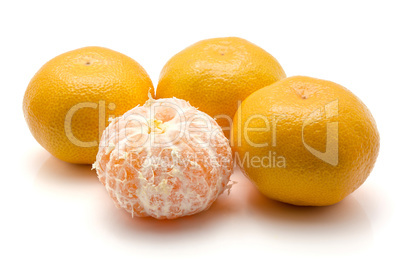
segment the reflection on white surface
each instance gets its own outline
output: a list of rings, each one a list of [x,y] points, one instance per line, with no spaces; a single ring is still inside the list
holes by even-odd
[[[270,200],[259,194],[254,191],[249,194],[249,206],[253,213],[257,218],[258,224],[261,232],[276,239],[276,243],[289,249],[297,248],[304,252],[320,253],[325,252],[334,253],[334,251],[342,253],[352,253],[366,249],[372,240],[372,233],[370,221],[363,209],[355,198],[351,195],[341,202],[332,206],[322,207],[302,207],[290,205]]]
[[[367,249],[372,239],[372,231],[369,219],[363,209],[352,195],[340,203],[329,207],[299,207],[281,203],[268,199],[258,192],[254,186],[236,169],[232,179],[238,182],[232,189],[230,195],[224,194],[206,211],[195,215],[172,220],[157,220],[153,218],[134,218],[123,210],[116,208],[89,165],[70,165],[50,156],[38,170],[34,184],[37,219],[36,224],[41,231],[40,238],[50,240],[44,242],[44,248],[54,249],[51,243],[64,244],[72,241],[76,244],[69,247],[72,252],[80,252],[88,245],[94,248],[85,252],[105,252],[113,246],[114,253],[124,256],[147,256],[158,260],[162,257],[189,257],[202,255],[201,251],[207,253],[221,253],[229,247],[240,256],[249,256],[240,252],[246,248],[256,253],[269,251],[278,254],[282,254],[291,249],[293,254],[319,256],[326,253],[337,252],[344,254],[353,254]],[[158,252],[158,256],[154,257],[153,252]],[[53,250],[54,254],[58,254],[59,250]]]
[[[45,193],[54,193],[57,195],[71,197],[73,194],[85,189],[89,186],[95,185],[99,182],[95,171],[91,170],[91,166],[89,165],[70,164],[57,159],[54,157],[49,155],[48,157],[39,169],[35,179],[35,188]]]

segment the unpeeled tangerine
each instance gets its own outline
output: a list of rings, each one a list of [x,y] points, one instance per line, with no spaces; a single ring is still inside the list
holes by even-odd
[[[99,149],[94,166],[100,180],[117,206],[126,210],[134,216],[144,217],[149,216],[160,219],[171,219],[200,212],[209,208],[221,193],[226,190],[230,190],[230,176],[233,170],[233,160],[230,146],[219,125],[209,116],[193,107],[186,101],[175,98],[168,98],[155,100],[151,98],[142,106],[137,106],[117,119],[113,119],[102,135]]]

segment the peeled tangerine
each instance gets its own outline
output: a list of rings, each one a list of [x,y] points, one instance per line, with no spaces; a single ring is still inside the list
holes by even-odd
[[[229,142],[218,125],[211,117],[191,106],[188,102],[176,98],[158,99],[150,99],[142,106],[137,106],[120,117],[111,121],[102,136],[99,149],[94,166],[100,179],[118,208],[123,208],[134,216],[144,217],[149,216],[160,219],[171,219],[200,212],[209,208],[219,195],[226,190],[230,191],[230,176],[233,170],[233,161]]]

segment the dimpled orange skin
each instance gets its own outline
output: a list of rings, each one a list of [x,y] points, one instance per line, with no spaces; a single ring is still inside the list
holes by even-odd
[[[162,98],[177,97],[189,101],[193,106],[197,107],[202,111],[217,119],[218,124],[223,128],[225,135],[229,138],[230,128],[229,117],[230,123],[238,107],[238,102],[243,100],[253,92],[286,77],[285,73],[276,59],[263,49],[248,41],[237,37],[227,37],[202,40],[186,48],[171,58],[162,69],[157,87],[156,98]]]
[[[379,152],[379,133],[374,120],[369,110],[358,98],[345,88],[332,82],[308,77],[297,76],[284,79],[270,86],[260,89],[248,97],[242,104],[235,116],[233,129],[231,137],[238,162],[242,162],[247,155],[251,158],[261,158],[275,152],[276,162],[281,155],[285,158],[285,167],[277,167],[284,165],[272,165],[272,159],[270,167],[266,158],[265,167],[254,163],[254,167],[245,163],[241,168],[243,172],[257,187],[267,197],[280,201],[296,205],[319,206],[331,205],[340,201],[363,184],[373,168]],[[332,165],[320,159],[307,150],[302,140],[302,130],[304,122],[314,111],[318,112],[313,117],[314,122],[304,126],[304,143],[321,152],[326,152],[327,125],[335,126],[338,122],[338,139],[335,134],[329,136],[338,140],[338,161]],[[244,133],[247,119],[249,119],[248,132]],[[252,147],[258,144],[269,143],[264,147]],[[256,132],[251,128],[267,128]],[[273,131],[277,135],[273,144]],[[328,106],[337,107],[331,111]],[[250,118],[257,114],[259,118]],[[268,120],[270,128],[265,125]],[[327,104],[327,111],[323,110]]]
[[[139,104],[143,104],[148,98],[148,90],[153,91],[153,85],[147,73],[136,61],[125,55],[109,49],[100,47],[85,47],[62,54],[47,62],[35,75],[29,84],[24,96],[23,105],[24,116],[32,134],[39,143],[54,156],[66,162],[82,164],[90,164],[94,162],[98,148],[98,141],[104,128],[108,123],[108,118],[120,115]],[[69,110],[78,104],[84,104],[72,115],[71,130],[65,128],[65,120]]]
[[[112,122],[103,133],[96,161],[93,166],[96,170],[99,178],[118,208],[123,208],[133,216],[143,217],[151,216],[158,219],[173,219],[207,210],[220,194],[231,187],[228,183],[233,170],[233,160],[229,142],[216,122],[209,116],[193,107],[186,101],[175,98],[155,100],[151,98],[143,105],[134,108]]]

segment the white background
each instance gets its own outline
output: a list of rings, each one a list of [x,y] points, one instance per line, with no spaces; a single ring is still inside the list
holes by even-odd
[[[402,187],[401,160],[401,74],[402,50],[401,31],[402,21],[401,10],[396,1],[314,1],[165,1],[155,2],[143,0],[139,2],[125,1],[65,1],[2,1],[0,5],[1,128],[1,174],[0,265],[146,265],[157,262],[161,265],[209,265],[217,263],[241,264],[288,265],[300,264],[321,265],[364,263],[383,263],[388,260],[390,265],[402,265],[400,256]],[[381,137],[381,148],[376,167],[364,185],[341,203],[326,208],[300,208],[271,201],[262,197],[250,183],[237,171],[232,178],[240,183],[234,187],[230,196],[222,195],[209,211],[193,216],[171,221],[160,221],[152,219],[133,219],[123,211],[115,208],[93,171],[87,166],[71,165],[53,158],[31,136],[22,114],[22,98],[27,85],[34,74],[47,61],[63,52],[90,45],[104,46],[123,53],[135,59],[146,69],[156,86],[160,70],[169,58],[192,43],[208,37],[236,36],[244,38],[262,47],[278,59],[288,76],[305,75],[334,81],[350,89],[365,102],[376,119]]]

